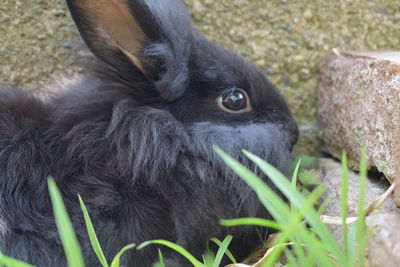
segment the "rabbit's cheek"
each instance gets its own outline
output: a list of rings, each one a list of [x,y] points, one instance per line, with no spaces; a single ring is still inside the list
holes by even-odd
[[[292,141],[287,131],[278,125],[269,123],[261,124],[252,124],[237,126],[218,125],[207,122],[195,123],[190,129],[190,133],[192,137],[192,149],[194,153],[213,162],[218,162],[211,146],[216,145],[220,147],[229,154],[237,158],[243,158],[242,149],[245,149],[258,155],[269,162],[282,171],[286,170],[287,161],[290,151]]]

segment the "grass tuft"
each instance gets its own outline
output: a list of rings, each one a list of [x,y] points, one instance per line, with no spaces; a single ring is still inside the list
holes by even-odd
[[[214,146],[216,152],[228,166],[254,190],[263,206],[268,210],[274,220],[269,220],[261,218],[241,218],[219,221],[223,226],[230,227],[248,225],[271,228],[279,231],[268,250],[254,266],[272,267],[279,263],[281,256],[284,255],[287,261],[286,266],[323,266],[332,267],[341,266],[346,267],[365,266],[364,253],[366,245],[366,235],[365,218],[367,214],[365,207],[367,171],[367,159],[365,147],[362,149],[360,164],[360,182],[357,218],[348,218],[348,190],[349,186],[347,160],[346,152],[342,153],[342,173],[340,205],[341,209],[341,218],[330,218],[334,223],[342,226],[344,245],[344,249],[341,248],[323,221],[328,220],[327,216],[320,217],[329,199],[324,201],[318,211],[314,206],[318,203],[326,188],[320,183],[312,183],[314,189],[306,196],[301,193],[297,186],[301,163],[300,159],[294,167],[291,182],[275,168],[255,155],[247,151],[242,151],[268,178],[288,200],[288,203],[259,177],[219,148]],[[131,244],[123,247],[109,264],[102,249],[88,211],[82,198],[78,196],[86,227],[91,245],[102,267],[120,267],[121,257],[128,251],[135,248],[139,250],[151,245],[161,245],[171,249],[184,257],[195,267],[220,267],[224,256],[228,257],[235,265],[237,261],[229,249],[229,245],[234,237],[229,235],[222,241],[213,237],[209,241],[219,246],[216,254],[208,249],[202,257],[202,263],[182,246],[166,240],[155,240],[144,242],[138,246]],[[64,203],[54,180],[50,178],[48,182],[49,191],[53,207],[57,227],[69,267],[85,267],[83,256]],[[34,266],[0,254],[0,265],[11,267],[36,267]],[[159,248],[159,262],[153,266],[160,267],[166,267],[163,255]],[[348,219],[354,219],[355,223],[348,228]],[[309,158],[305,162],[312,163],[315,159]]]
[[[57,227],[63,246],[65,254],[69,267],[83,267],[85,266],[81,249],[70,219],[68,215],[67,211],[60,192],[54,180],[51,177],[48,181],[48,186],[53,208],[55,218]]]

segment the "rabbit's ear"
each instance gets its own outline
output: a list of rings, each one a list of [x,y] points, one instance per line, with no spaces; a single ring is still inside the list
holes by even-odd
[[[157,82],[156,86],[162,97],[171,100],[181,95],[185,82],[181,73],[187,73],[187,64],[190,51],[192,28],[186,8],[180,0],[67,0],[68,6],[83,39],[95,55],[115,68],[120,71],[125,72],[133,66],[141,72],[149,79]],[[180,87],[175,89],[170,84]]]

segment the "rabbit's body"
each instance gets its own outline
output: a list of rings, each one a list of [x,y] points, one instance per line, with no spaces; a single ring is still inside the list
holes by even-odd
[[[62,193],[82,246],[88,267],[100,266],[90,246],[76,194],[81,194],[87,206],[107,258],[111,258],[125,245],[155,239],[167,239],[182,245],[199,258],[204,251],[206,242],[211,237],[223,238],[230,233],[235,236],[231,248],[238,258],[243,257],[260,243],[251,227],[228,228],[218,225],[218,219],[265,216],[255,195],[215,154],[212,145],[216,145],[248,165],[240,149],[248,149],[284,171],[291,148],[297,137],[297,128],[284,101],[274,88],[256,68],[235,54],[207,41],[191,27],[185,9],[179,1],[133,0],[126,2],[106,0],[71,1],[68,4],[84,39],[95,54],[108,64],[98,63],[96,68],[88,74],[51,88],[55,93],[45,98],[35,96],[31,93],[15,89],[0,90],[0,241],[3,253],[43,267],[65,266],[65,259],[56,228],[47,188],[47,177],[54,177]],[[130,251],[123,257],[124,266],[151,266],[157,259],[157,249],[148,247],[140,251]],[[189,264],[168,250],[162,249],[170,266],[185,266]],[[118,6],[123,18],[115,21],[102,13],[102,9],[110,10],[110,3]],[[248,102],[245,107],[239,98],[244,96]],[[134,33],[135,41],[126,38]],[[243,110],[235,110],[239,104],[243,105]]]

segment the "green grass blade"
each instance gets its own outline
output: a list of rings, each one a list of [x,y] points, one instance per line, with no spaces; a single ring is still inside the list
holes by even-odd
[[[292,188],[295,190],[297,189],[297,186],[298,174],[301,163],[301,158],[300,158],[293,172],[291,183],[292,184]],[[295,208],[292,204],[291,207],[291,212],[294,212]]]
[[[290,209],[282,199],[269,187],[258,177],[252,172],[247,168],[242,165],[237,161],[223,151],[218,147],[213,147],[216,152],[232,170],[244,180],[256,193],[259,199],[264,206],[279,223],[282,224],[282,228],[286,227],[288,219],[291,215]],[[265,266],[272,266],[273,262],[271,265],[269,262],[274,261],[270,259],[278,259],[280,254],[279,255],[279,250],[274,250],[269,258],[268,262],[269,265],[262,265]],[[286,240],[279,240],[284,243]]]
[[[305,197],[298,191],[293,189],[290,183],[287,179],[281,172],[271,165],[261,159],[255,155],[247,151],[243,151],[247,157],[253,161],[274,183],[285,196],[298,208],[302,206],[305,201]],[[343,265],[346,264],[346,259],[343,253],[337,243],[332,234],[327,227],[327,226],[322,223],[317,213],[314,209],[310,209],[305,212],[305,217],[315,231],[329,248],[331,253],[338,259],[339,263]]]
[[[270,254],[267,257],[261,264],[262,267],[271,267],[276,265],[279,260],[281,256],[284,246],[285,242],[286,244],[288,240],[288,232],[286,232],[280,234],[277,239],[274,243],[272,247],[274,248]]]
[[[223,151],[218,147],[213,147],[216,152],[232,170],[242,178],[256,193],[259,199],[264,206],[278,222],[282,224],[282,227],[287,225],[287,220],[291,215],[289,207],[283,201],[279,196],[258,177],[252,172],[247,168],[242,165],[237,161]],[[279,258],[278,251],[276,252],[273,251],[272,256],[273,260]],[[285,240],[281,242],[287,242]]]
[[[120,262],[121,258],[127,251],[136,247],[136,244],[129,244],[121,249],[116,255],[113,260],[111,264],[111,267],[120,267]]]
[[[202,256],[204,264],[204,267],[213,267],[213,265],[215,261],[215,256],[213,252],[209,250],[207,250],[203,256]]]
[[[260,218],[238,218],[240,219],[220,220],[220,224],[224,226],[231,227],[247,225],[261,226],[263,227],[272,228],[278,230],[282,230],[282,229],[281,225],[274,221],[269,220]]]
[[[66,258],[69,266],[72,267],[83,267],[85,266],[80,246],[77,239],[76,235],[73,229],[72,223],[67,213],[65,205],[63,201],[60,193],[54,180],[50,178],[48,181],[48,186],[55,217],[57,227],[63,246]]]
[[[294,251],[296,255],[299,260],[299,262],[304,262],[305,257],[304,250],[303,246],[301,246],[297,244],[298,238],[293,239],[295,243],[293,246]],[[293,189],[296,190],[297,186],[298,174],[301,163],[301,158],[299,158],[298,162],[293,172],[291,181]],[[293,254],[285,248],[284,253],[285,251],[286,258],[288,259],[289,265],[295,266],[295,260]],[[297,208],[293,205],[291,205],[291,210],[293,214]],[[289,258],[291,256],[294,258]]]
[[[14,259],[13,258],[2,255],[1,257],[0,255],[0,264],[5,265],[9,267],[35,267],[35,266],[28,264],[18,260]]]
[[[295,188],[296,188],[297,184],[298,174],[301,163],[301,159],[300,158],[294,170],[292,177],[292,187]]]
[[[351,225],[348,232],[347,247],[348,248],[347,252],[348,258],[350,262],[349,267],[354,266],[354,263],[356,258],[355,253],[357,245],[357,224],[352,224],[354,225]]]
[[[247,168],[242,165],[237,161],[217,147],[213,147],[216,152],[224,161],[238,175],[256,192],[261,202],[279,224],[281,224],[283,229],[286,231],[290,219],[293,214],[291,214],[290,209],[284,201],[269,187],[258,177]],[[332,266],[331,262],[323,251],[327,247],[308,232],[303,225],[297,223],[295,232],[304,243],[309,244],[315,253],[312,254],[320,260],[325,266]],[[291,187],[290,183],[288,187]]]
[[[304,263],[306,260],[305,252],[304,251],[304,247],[301,245],[298,244],[302,242],[301,241],[300,239],[296,237],[293,241],[294,241],[294,244],[292,246],[295,254],[297,258],[299,263]],[[294,261],[293,265],[294,263],[295,265],[293,266],[301,266],[304,264],[296,265]]]
[[[158,248],[160,263],[161,265],[159,266],[165,267],[165,264],[163,255],[160,248],[159,250]]]
[[[306,267],[312,266],[316,266],[314,259],[311,255],[305,260],[307,260],[305,264],[303,265]],[[337,266],[335,267],[340,267],[338,266]]]
[[[4,255],[3,254],[1,250],[0,251],[0,257]],[[4,267],[4,265],[0,263],[0,267]]]
[[[103,252],[101,246],[99,242],[94,228],[88,212],[86,207],[80,195],[78,195],[79,200],[82,212],[83,212],[86,227],[92,247],[98,258],[100,262],[103,267],[109,267],[109,264],[108,264]]]
[[[332,267],[336,266],[332,263],[332,261],[328,256],[326,249],[326,247],[319,239],[314,236],[312,232],[302,231],[298,233],[299,239],[300,240],[306,245],[307,249],[309,252],[313,261],[320,263],[316,265],[305,265],[308,266],[317,266]]]
[[[293,266],[299,267],[303,265],[302,264],[298,264],[295,257],[291,251],[287,248],[284,248],[284,253],[286,258],[288,262],[286,266],[288,267]],[[299,259],[298,263],[303,263],[306,261],[302,261],[301,259]],[[295,246],[294,244],[293,246]]]
[[[153,265],[153,267],[166,267],[165,264],[163,255],[160,249],[158,249],[159,257],[159,262],[158,262]]]
[[[217,252],[214,262],[213,267],[218,267],[220,264],[224,255],[226,252],[230,243],[231,243],[233,237],[232,235],[228,235],[223,241]]]
[[[296,236],[298,236],[301,241],[307,248],[313,260],[321,264],[315,266],[334,267],[335,266],[327,255],[326,251],[324,249],[324,245],[316,238],[312,234],[312,233],[307,231],[304,226],[300,226],[292,229],[297,230]],[[271,267],[275,265],[281,254],[284,247],[282,244],[286,243],[288,239],[287,238],[288,234],[284,232],[282,235],[274,245],[275,248],[264,262],[261,267]],[[304,265],[307,266],[313,266],[315,265]]]
[[[138,249],[141,249],[147,246],[154,244],[162,245],[174,250],[180,254],[184,257],[196,267],[203,267],[205,266],[192,255],[189,252],[179,245],[176,244],[169,241],[163,240],[153,240],[151,241],[147,241],[138,246]]]
[[[329,259],[321,249],[318,240],[314,240],[318,242],[314,242],[312,237],[306,228],[302,225],[300,223],[303,217],[303,214],[307,212],[307,210],[312,209],[315,204],[322,195],[325,190],[323,186],[319,186],[309,195],[304,204],[299,210],[292,213],[288,223],[285,227],[280,237],[277,242],[279,244],[285,243],[291,237],[296,237],[299,233],[303,238],[299,239],[308,245],[310,252],[314,254],[317,259],[326,266],[331,266],[329,260]],[[285,247],[280,245],[274,244],[275,248],[265,262],[265,266],[273,266],[283,251]]]
[[[216,152],[230,168],[246,182],[256,193],[259,199],[264,206],[278,222],[284,224],[290,216],[290,210],[282,199],[269,187],[258,177],[252,172],[247,168],[242,165],[237,161],[223,151],[218,147],[213,147]]]
[[[347,226],[348,206],[348,190],[349,184],[347,156],[345,151],[343,151],[342,154],[342,167],[341,188],[341,192],[340,205],[341,209],[342,227],[343,237],[345,249],[344,249],[346,256],[348,264],[350,264],[349,259],[347,243],[348,245],[348,230]]]
[[[230,259],[233,264],[236,264],[237,262],[237,261],[233,255],[228,248],[225,253],[229,259]],[[216,244],[220,247],[221,247],[222,243],[219,239],[215,238],[211,238],[210,241],[214,242]]]

